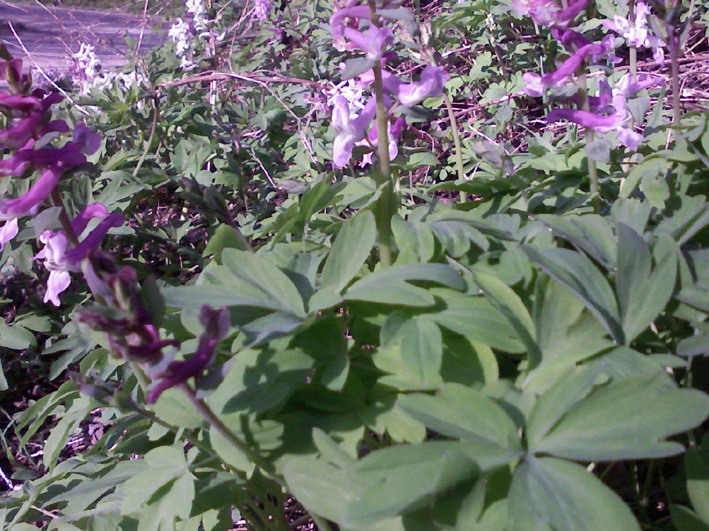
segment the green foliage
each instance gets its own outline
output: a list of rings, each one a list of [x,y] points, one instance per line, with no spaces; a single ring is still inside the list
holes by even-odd
[[[72,213],[97,200],[131,221],[113,232],[105,249],[138,272],[143,306],[162,337],[179,345],[155,366],[126,363],[104,337],[76,320],[79,310],[92,304],[85,284],[75,282],[59,310],[41,304],[41,289],[14,290],[10,278],[34,287],[47,279],[31,265],[33,233],[56,223],[57,210],[48,209],[28,223],[2,253],[3,303],[11,307],[0,326],[0,391],[9,392],[39,365],[55,384],[8,415],[0,436],[17,488],[0,497],[0,528],[16,529],[222,530],[232,528],[239,517],[259,531],[290,529],[282,508],[291,496],[327,531],[328,520],[344,531],[487,530],[709,529],[709,293],[708,112],[689,113],[670,127],[661,97],[634,104],[647,139],[633,155],[608,136],[585,147],[578,130],[539,130],[531,100],[519,96],[523,71],[551,71],[562,50],[548,30],[514,14],[505,2],[487,1],[415,6],[427,23],[420,32],[406,8],[379,10],[408,31],[397,52],[406,61],[439,60],[452,75],[446,86],[460,119],[462,178],[442,96],[406,111],[410,127],[392,165],[396,204],[391,220],[393,264],[383,264],[382,207],[388,189],[376,167],[367,176],[355,165],[340,172],[331,168],[333,131],[324,87],[371,68],[372,60],[349,61],[343,72],[327,26],[333,5],[322,2],[284,2],[263,26],[242,14],[248,3],[209,5],[231,32],[210,51],[202,48],[195,71],[181,71],[172,42],[135,61],[148,83],[125,92],[116,87],[94,91],[61,111],[67,121],[89,120],[105,139],[91,163],[60,183],[61,197]],[[207,369],[148,405],[149,382],[173,357],[181,362],[201,349],[200,307],[227,308],[231,324]],[[602,32],[601,19],[626,8],[603,1],[589,10],[588,29]],[[586,182],[591,158],[600,174],[600,207],[591,199]],[[26,179],[2,179],[0,193],[9,197],[27,191]],[[669,508],[661,515],[649,515],[655,501]],[[72,450],[76,438],[89,442]]]

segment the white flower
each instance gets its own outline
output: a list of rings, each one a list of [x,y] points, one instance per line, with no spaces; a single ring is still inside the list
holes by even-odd
[[[193,18],[194,23],[197,30],[200,31],[206,29],[208,25],[208,20],[206,14],[206,12],[201,0],[186,0],[186,7],[187,11]]]

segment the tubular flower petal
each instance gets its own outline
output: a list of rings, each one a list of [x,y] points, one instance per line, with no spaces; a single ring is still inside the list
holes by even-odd
[[[604,40],[601,44],[591,43],[583,45],[559,66],[556,71],[541,76],[531,73],[527,73],[523,75],[523,80],[527,83],[522,90],[525,94],[536,97],[541,96],[544,89],[553,87],[558,88],[563,86],[568,82],[583,63],[589,56],[595,60],[603,56],[610,56],[612,49],[610,42]]]
[[[602,133],[612,130],[619,124],[620,119],[617,115],[601,116],[595,113],[589,111],[574,109],[557,109],[549,112],[546,116],[547,121],[554,122],[562,120],[566,120],[598,131]]]
[[[381,59],[387,46],[393,44],[393,34],[391,29],[387,27],[380,27],[370,26],[366,32],[361,32],[352,28],[344,28],[343,34],[351,46],[364,52],[369,60],[376,61]]]
[[[351,116],[349,104],[344,96],[338,96],[335,100],[335,104],[332,123],[333,127],[338,134],[333,143],[333,161],[336,168],[341,168],[346,166],[349,162],[355,142],[362,140],[365,136],[368,128],[376,113],[376,102],[374,98],[370,98],[365,107],[358,116],[353,117]]]
[[[122,225],[124,221],[123,216],[119,214],[107,215],[106,206],[97,203],[88,206],[70,222],[77,235],[84,231],[90,219],[99,217],[104,218],[75,248],[71,249],[66,234],[61,230],[56,232],[49,230],[42,233],[39,238],[44,247],[33,259],[42,260],[44,266],[50,273],[44,302],[51,301],[55,306],[59,306],[59,300],[58,295],[69,287],[70,283],[69,272],[80,272],[80,262],[97,250],[109,229]]]
[[[364,19],[369,20],[371,17],[371,13],[369,8],[366,4],[337,10],[330,18],[330,22],[335,40],[341,39],[343,37],[346,26],[344,24],[345,19]]]
[[[0,229],[0,252],[4,250],[4,245],[10,241],[17,235],[19,231],[17,218],[12,218],[7,220]]]
[[[208,306],[202,306],[200,314],[200,321],[205,329],[199,338],[197,350],[192,357],[187,360],[170,362],[166,369],[150,373],[151,378],[160,380],[151,391],[148,398],[148,403],[152,404],[156,402],[161,394],[166,390],[182,383],[192,377],[199,376],[213,361],[218,343],[227,336],[231,324],[227,309],[214,310]]]
[[[445,70],[441,67],[433,66],[427,66],[422,72],[420,81],[407,84],[402,84],[398,92],[398,99],[404,106],[412,106],[418,104],[428,97],[434,97],[440,95],[449,76]]]
[[[552,0],[514,0],[512,6],[514,10],[521,15],[529,15],[537,24],[554,27],[567,27],[579,13],[584,10],[588,0],[577,0],[563,10]]]
[[[61,174],[55,170],[50,168],[44,172],[41,176],[23,196],[5,201],[0,198],[0,220],[5,220],[22,217],[36,213],[36,209],[47,199],[60,180]]]

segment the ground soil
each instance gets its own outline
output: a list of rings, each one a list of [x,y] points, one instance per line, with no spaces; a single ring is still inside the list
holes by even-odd
[[[0,40],[16,58],[21,58],[27,67],[33,66],[47,72],[66,73],[70,66],[69,56],[80,48],[81,43],[85,42],[95,46],[95,51],[106,70],[125,64],[128,47],[125,41],[125,35],[139,43],[139,50],[144,53],[154,47],[158,46],[166,40],[169,24],[157,17],[126,14],[117,12],[55,7],[50,7],[40,4],[17,4],[0,1]]]

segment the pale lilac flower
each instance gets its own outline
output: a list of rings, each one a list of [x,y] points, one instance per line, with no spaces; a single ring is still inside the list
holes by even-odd
[[[588,0],[578,0],[570,4],[567,8],[562,10],[554,0],[514,0],[512,4],[514,11],[521,15],[529,15],[538,25],[557,27],[567,27],[573,20],[585,7]]]
[[[154,404],[164,391],[185,382],[190,378],[199,376],[213,362],[219,342],[227,336],[231,325],[229,314],[226,309],[215,310],[206,305],[201,308],[199,320],[206,330],[199,337],[197,350],[189,359],[182,361],[172,361],[164,370],[159,363],[153,371],[148,368],[148,373],[151,378],[159,381],[148,395],[148,404]]]
[[[272,6],[273,0],[255,0],[255,7],[254,14],[257,19],[262,23],[267,20]]]
[[[18,222],[17,218],[9,218],[0,228],[0,252],[2,252],[5,244],[12,240],[19,232]]]
[[[391,29],[387,27],[382,27],[370,26],[366,32],[361,32],[355,29],[348,27],[344,28],[343,35],[345,39],[349,42],[350,46],[365,52],[368,59],[374,61],[380,60],[385,52],[387,46],[393,44],[393,33]]]
[[[208,21],[205,8],[201,0],[186,0],[186,11],[192,16],[195,27],[198,31],[204,31],[208,25]]]
[[[633,96],[640,91],[660,83],[661,79],[644,74],[641,74],[636,82],[631,82],[631,74],[626,74],[618,83],[615,89],[611,92],[607,82],[599,82],[599,97],[589,99],[591,110],[565,109],[551,110],[545,118],[550,122],[566,120],[594,130],[600,133],[615,131],[621,144],[633,151],[637,150],[639,143],[643,141],[644,137],[633,129],[631,115],[627,105],[627,98]]]
[[[376,101],[372,96],[363,110],[356,117],[352,118],[348,101],[344,97],[340,96],[336,98],[333,110],[332,125],[336,132],[338,133],[333,143],[333,161],[336,168],[343,168],[349,163],[355,143],[364,139],[368,128],[373,119],[376,114]]]
[[[523,74],[522,78],[525,83],[522,89],[522,92],[527,95],[533,97],[540,97],[544,94],[546,87],[542,80],[542,76],[529,72],[528,72]]]
[[[609,57],[612,53],[612,43],[605,38],[601,43],[588,43],[581,47],[575,52],[558,67],[556,71],[541,76],[531,73],[527,73],[523,75],[523,79],[526,83],[522,90],[523,93],[536,97],[541,96],[544,90],[550,88],[558,88],[563,86],[568,83],[577,71],[583,64],[587,57],[591,57],[594,61],[604,56]]]
[[[443,67],[433,66],[426,66],[421,75],[420,81],[417,82],[405,83],[401,81],[394,75],[382,69],[382,76],[383,88],[387,91],[396,96],[400,104],[407,107],[411,107],[420,103],[427,98],[439,96],[442,92],[449,76]],[[364,86],[371,86],[374,82],[374,75],[372,69],[359,76],[359,83]]]
[[[448,73],[441,67],[433,66],[426,66],[421,75],[420,81],[401,85],[397,95],[399,102],[408,107],[418,104],[428,97],[432,97],[439,96],[442,92],[445,84],[449,77]]]
[[[388,147],[389,159],[392,160],[398,156],[398,142],[406,125],[405,117],[401,116],[395,120],[393,124],[389,123],[387,128],[388,134]],[[366,139],[357,143],[357,145],[368,145],[375,149],[378,145],[378,129],[375,121],[369,132]],[[373,162],[373,150],[363,156],[360,166],[365,167]]]
[[[35,256],[33,260],[42,260],[46,269],[50,272],[44,299],[45,303],[49,301],[56,306],[60,306],[59,294],[66,290],[71,282],[69,272],[80,272],[80,262],[96,251],[110,228],[117,227],[123,224],[124,220],[122,215],[118,214],[109,215],[105,206],[99,203],[94,203],[86,207],[71,223],[73,231],[79,236],[85,229],[90,219],[95,218],[103,218],[95,228],[75,247],[71,248],[66,234],[63,230],[57,231],[46,230],[39,236],[39,240],[45,247]]]
[[[614,16],[612,21],[604,21],[603,25],[607,28],[621,35],[630,46],[651,49],[653,53],[654,60],[661,63],[664,59],[664,55],[663,46],[666,44],[661,39],[651,34],[647,25],[647,19],[651,14],[650,8],[646,3],[639,1],[635,6],[635,15],[633,20],[617,15]]]

